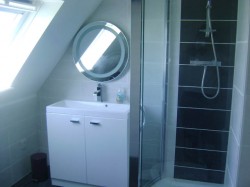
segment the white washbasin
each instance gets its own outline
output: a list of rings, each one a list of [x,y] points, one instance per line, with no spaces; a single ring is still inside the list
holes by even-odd
[[[87,108],[89,109],[99,107],[97,108],[101,107],[105,107],[105,103],[91,102],[75,101],[68,100],[65,100],[61,101],[51,105],[52,106],[57,107],[72,108]]]
[[[98,102],[89,102],[79,101],[67,100],[63,100],[61,101],[53,104],[46,107],[46,111],[49,113],[53,113],[72,114],[81,114],[83,113],[87,116],[90,111],[92,115],[95,111],[95,115],[102,116],[106,116],[104,117],[122,114],[123,117],[124,113],[127,116],[129,112],[129,108],[130,108],[128,104],[118,104],[114,103]]]

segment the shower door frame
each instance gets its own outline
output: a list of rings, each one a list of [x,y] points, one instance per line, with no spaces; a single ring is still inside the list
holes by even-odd
[[[161,132],[160,145],[160,174],[158,177],[154,178],[145,185],[147,187],[161,179],[162,176],[164,172],[165,160],[165,146],[166,126],[166,122],[167,112],[166,114],[167,106],[167,91],[166,87],[167,87],[168,74],[167,70],[168,62],[168,58],[169,50],[168,52],[169,38],[169,24],[167,20],[169,19],[169,5],[170,1],[169,0],[165,0],[165,5],[166,9],[164,11],[164,18],[165,22],[164,29],[164,38],[165,44],[164,49],[165,53],[164,60],[163,81],[162,89],[163,95],[162,116]],[[140,0],[141,6],[141,43],[140,41],[141,46],[141,50],[140,55],[141,55],[140,66],[140,128],[140,134],[139,132],[140,138],[140,146],[139,163],[139,167],[138,186],[141,187],[142,161],[143,134],[143,130],[145,121],[144,122],[145,118],[144,115],[146,115],[144,110],[143,103],[143,96],[144,74],[144,40],[145,40],[144,36],[144,32],[145,24],[144,26],[145,18],[145,4],[146,4],[145,0]]]
[[[131,28],[130,51],[130,64],[131,78],[130,87],[131,87],[130,94],[130,158],[129,187],[139,187],[140,185],[140,127],[140,95],[141,89],[140,85],[141,79],[140,73],[141,57],[141,52],[142,30],[142,0],[131,0]]]

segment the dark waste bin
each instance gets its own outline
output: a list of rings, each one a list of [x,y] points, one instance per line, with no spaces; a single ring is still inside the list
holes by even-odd
[[[31,164],[32,176],[32,180],[36,182],[44,181],[44,180],[48,179],[48,174],[47,159],[47,155],[44,153],[36,153],[32,155],[31,156]]]

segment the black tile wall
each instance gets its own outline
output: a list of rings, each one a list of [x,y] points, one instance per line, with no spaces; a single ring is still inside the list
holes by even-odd
[[[222,172],[225,168],[226,158],[226,152],[212,151],[203,150],[191,149],[180,148],[176,148],[175,157],[175,165],[179,166],[192,167],[204,169],[218,170],[222,170]]]
[[[206,170],[202,169],[192,168],[181,167],[175,166],[174,173],[174,177],[177,178],[185,179],[190,180],[208,182],[218,183],[222,184],[224,181],[224,172],[222,171]]]
[[[199,130],[195,129],[189,129],[177,128],[177,132],[176,137],[177,135],[176,142],[176,146],[179,147],[192,148],[199,149],[216,150],[221,151],[225,151],[227,150],[227,146],[228,132],[216,131]]]
[[[182,21],[181,24],[181,42],[209,42],[210,44],[211,40],[210,37],[205,37],[205,33],[200,31],[200,30],[204,30],[206,26],[206,22],[204,21]],[[214,39],[215,43],[235,43],[236,39],[236,27],[237,21],[212,21],[212,25],[215,30],[214,35]]]
[[[218,20],[236,20],[237,18],[237,11],[238,1],[236,0],[212,0],[212,2],[211,19]],[[207,0],[182,0],[182,11],[181,9],[182,14],[181,18],[184,19],[198,19],[198,20],[202,19],[206,19],[206,10]]]
[[[179,85],[182,86],[196,86],[200,87],[203,74],[204,68],[203,66],[181,65],[179,69]],[[220,78],[220,82],[221,88],[232,88],[233,86],[233,78],[234,68],[232,67],[220,67],[219,70]],[[204,87],[217,87],[218,83],[217,78],[217,71],[215,67],[207,67],[206,75],[205,78],[204,83]]]
[[[225,166],[227,151],[228,135],[230,120],[231,104],[233,81],[235,50],[238,0],[211,0],[212,4],[211,14],[212,24],[212,28],[216,31],[213,33],[217,60],[222,62],[219,68],[220,78],[220,91],[218,96],[214,99],[207,99],[202,95],[201,88],[201,84],[204,66],[194,66],[190,64],[190,60],[205,61],[213,61],[215,58],[213,52],[211,38],[205,37],[205,33],[200,31],[206,28],[206,8],[207,0],[182,0],[181,17],[180,51],[179,72],[178,106],[177,119],[176,140],[175,167],[174,176],[178,178],[208,182],[223,183],[224,179]],[[210,97],[216,93],[217,89],[217,76],[216,67],[207,67],[207,71],[204,82],[205,92]]]
[[[203,61],[214,60],[214,58],[211,44],[201,43],[181,43],[180,46],[180,64],[190,64],[190,60],[201,60]],[[235,44],[216,44],[215,47],[217,55],[218,60],[221,61],[221,65],[224,67],[225,66],[234,66],[235,50]]]
[[[218,109],[225,110],[230,110],[231,108],[232,89],[220,89],[220,93],[218,95],[215,99],[207,99],[203,96],[201,92],[201,88],[189,87],[179,87],[178,102],[179,106],[182,107],[202,108]],[[209,89],[204,89],[205,93],[209,96],[213,96],[216,92],[216,89],[208,88]]]
[[[201,109],[183,108],[178,108],[177,119],[177,127],[191,128],[200,129],[206,130],[206,129],[210,130],[229,131],[230,113],[230,111],[216,110],[209,110],[211,109],[205,110]]]

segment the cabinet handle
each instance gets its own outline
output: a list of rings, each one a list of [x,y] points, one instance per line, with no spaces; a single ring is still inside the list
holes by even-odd
[[[80,122],[80,120],[78,119],[71,119],[70,122],[72,123],[79,124]]]
[[[100,122],[90,122],[90,124],[95,125],[101,125]]]

